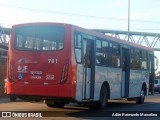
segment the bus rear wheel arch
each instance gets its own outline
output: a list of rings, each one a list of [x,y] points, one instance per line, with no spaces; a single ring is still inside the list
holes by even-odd
[[[96,110],[94,109],[99,110],[104,110],[107,106],[110,93],[109,94],[110,89],[109,88],[109,84],[106,82],[102,84],[104,85],[101,86],[99,97],[99,100],[92,103],[88,105],[89,108],[93,110]]]

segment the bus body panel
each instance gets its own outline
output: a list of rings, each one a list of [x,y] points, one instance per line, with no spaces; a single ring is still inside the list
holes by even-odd
[[[25,24],[14,26],[13,26],[11,35],[11,39],[9,44],[8,61],[8,73],[7,77],[8,81],[7,94],[24,95],[36,95],[43,96],[70,97],[75,98],[75,73],[76,67],[73,57],[74,57],[72,50],[72,27],[69,25],[61,24],[35,23],[31,24]],[[24,51],[16,50],[14,47],[14,38],[16,30],[15,29],[19,27],[23,27],[32,26],[30,25],[41,26],[45,26],[45,25],[49,26],[64,27],[65,30],[64,45],[63,49],[55,51]],[[64,66],[67,67],[64,65],[68,65],[67,77],[67,81],[63,83],[61,83],[62,77],[65,71],[64,70]],[[11,76],[13,76],[12,80],[14,81],[11,81]],[[66,43],[71,43],[69,44]],[[12,73],[13,75],[10,74]]]
[[[148,86],[149,88],[149,71],[134,70],[130,70],[130,77],[129,92],[129,97],[138,97],[140,94],[140,92],[142,88],[143,83],[145,83],[147,88],[147,92],[149,90]]]
[[[104,67],[96,66],[95,79],[95,84],[96,82],[95,89],[95,98],[93,99],[98,100],[100,95],[100,91],[101,87],[104,82],[108,82],[109,83],[110,91],[110,99],[117,99],[121,98],[121,70],[120,68],[116,68]]]
[[[69,97],[73,98],[73,93],[71,88],[74,87],[70,84],[68,84],[61,86],[63,85],[45,85],[41,84],[37,85],[29,85],[23,84],[11,83],[7,83],[7,94],[13,94],[19,96],[17,95],[22,96],[37,96],[48,97],[46,96],[55,97]]]
[[[84,72],[83,74],[83,65],[82,64],[78,64],[77,67],[77,75],[76,88],[76,97],[75,97],[77,101],[82,101],[84,92],[83,89],[83,78],[84,80],[83,76]]]
[[[12,68],[14,72],[14,82],[18,82],[20,85],[20,83],[24,84],[24,82],[28,82],[30,84],[42,84],[45,82],[49,84],[57,84],[61,78],[62,70],[63,66],[61,65],[65,64],[65,61],[63,61],[60,55],[60,54],[64,54],[64,52],[59,52],[57,53],[53,52],[49,53],[45,53],[45,56],[44,53],[34,53],[24,52],[25,56],[21,54],[21,53],[17,51],[18,52],[14,52],[14,56],[15,55],[17,56],[13,58],[10,63],[12,64],[13,68]],[[59,68],[55,70],[54,68]],[[66,57],[65,59],[67,59]],[[54,63],[51,63],[52,62]]]
[[[108,82],[110,87],[110,99],[117,99],[121,98],[121,69],[119,68],[112,68],[96,66],[95,73],[95,78],[94,95],[94,100],[99,100],[100,91],[101,87],[104,82]],[[83,76],[83,66],[82,64],[78,64],[77,76],[76,93],[76,99],[77,101],[81,101],[83,98],[84,93],[83,86],[84,85],[83,80],[84,79]],[[88,82],[87,84],[89,84]]]

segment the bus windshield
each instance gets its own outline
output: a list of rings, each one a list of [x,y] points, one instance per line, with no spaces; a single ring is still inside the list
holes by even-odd
[[[15,41],[15,47],[17,50],[21,50],[38,51],[43,51],[54,50],[58,50],[63,49],[64,45],[64,29],[63,27],[45,26],[26,26],[22,27],[18,27],[16,30]]]

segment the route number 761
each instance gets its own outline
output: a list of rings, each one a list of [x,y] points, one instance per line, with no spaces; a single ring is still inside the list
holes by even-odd
[[[59,62],[58,61],[57,59],[56,59],[48,59],[48,63],[54,64]]]

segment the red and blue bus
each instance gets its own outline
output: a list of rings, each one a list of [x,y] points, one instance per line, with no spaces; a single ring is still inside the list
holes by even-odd
[[[78,103],[83,103],[91,108],[95,107],[103,110],[107,105],[108,100],[115,100],[125,98],[129,100],[135,100],[137,103],[142,104],[149,90],[149,82],[154,80],[154,53],[152,49],[116,38],[108,36],[104,34],[95,31],[82,28],[70,24],[56,23],[28,23],[15,25],[12,28],[9,45],[8,55],[7,78],[7,93],[14,98],[41,100],[44,100],[48,107],[64,107],[64,105],[71,102]]]

